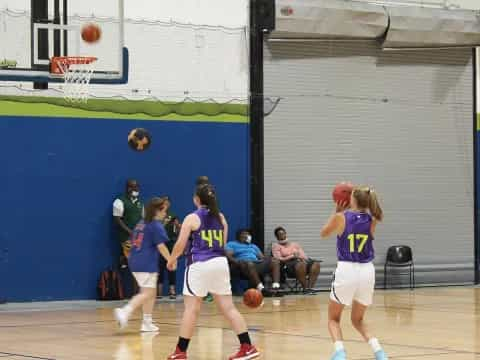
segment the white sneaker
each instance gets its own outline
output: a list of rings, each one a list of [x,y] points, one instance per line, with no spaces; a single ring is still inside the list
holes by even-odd
[[[157,332],[159,331],[159,327],[158,327],[152,323],[151,322],[147,322],[143,321],[142,324],[141,328],[141,332]]]
[[[128,324],[128,317],[126,313],[123,309],[119,308],[115,308],[117,309],[114,309],[114,316],[117,321],[119,325],[120,329],[124,329]]]

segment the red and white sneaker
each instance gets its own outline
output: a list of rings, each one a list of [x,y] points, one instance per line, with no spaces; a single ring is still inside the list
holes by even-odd
[[[260,352],[255,348],[255,346],[247,344],[242,344],[239,350],[236,354],[229,357],[229,360],[248,360],[256,358],[260,356]]]
[[[168,360],[187,360],[187,353],[185,352],[183,352],[177,347],[174,353],[170,355],[167,359]]]

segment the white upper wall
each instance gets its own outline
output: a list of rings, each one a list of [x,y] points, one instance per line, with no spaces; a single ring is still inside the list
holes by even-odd
[[[127,18],[167,21],[172,21],[186,23],[210,25],[230,27],[242,27],[246,25],[248,20],[248,0],[124,0],[125,14]],[[69,6],[72,11],[87,14],[94,14],[97,16],[103,16],[109,13],[109,9],[116,8],[115,4],[119,0],[99,0],[93,7],[91,1],[69,0]],[[0,0],[0,9],[8,8],[12,10],[18,10],[23,11],[30,10],[30,0]],[[52,6],[54,0],[50,0]]]
[[[142,18],[166,21],[172,20],[177,22],[220,26],[233,27],[242,27],[247,24],[248,16],[247,17],[249,1],[245,0],[134,0],[125,0],[125,16],[131,18]]]
[[[233,27],[241,27],[247,25],[248,21],[248,14],[249,0],[141,0],[124,0],[125,6],[125,14],[127,18],[182,22],[186,23]],[[0,8],[21,9],[29,9],[30,5],[30,0],[0,0]],[[422,2],[429,3],[443,4],[445,0],[355,0],[358,1],[370,2],[374,1],[378,2],[409,3],[421,5]],[[446,0],[451,4],[457,5],[465,9],[480,9],[480,0]],[[88,7],[87,12],[90,14],[95,12],[95,7]],[[99,1],[97,5],[99,9],[104,6],[105,1]]]

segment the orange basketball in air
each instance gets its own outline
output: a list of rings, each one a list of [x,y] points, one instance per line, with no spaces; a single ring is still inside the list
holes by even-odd
[[[244,294],[243,299],[244,304],[248,307],[253,308],[257,308],[263,305],[263,296],[261,292],[259,290],[251,288],[247,290]]]
[[[101,37],[102,33],[101,29],[98,25],[91,23],[87,24],[82,27],[81,35],[83,40],[88,43],[95,43],[99,41]]]

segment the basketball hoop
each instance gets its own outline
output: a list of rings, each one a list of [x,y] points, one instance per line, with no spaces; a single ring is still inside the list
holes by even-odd
[[[94,70],[93,64],[98,59],[95,57],[71,56],[66,56],[64,57],[53,57],[51,61],[51,68],[50,70],[53,75],[63,76],[65,84],[64,89],[64,99],[68,101],[77,102],[87,102],[89,95],[89,85],[92,74]]]

